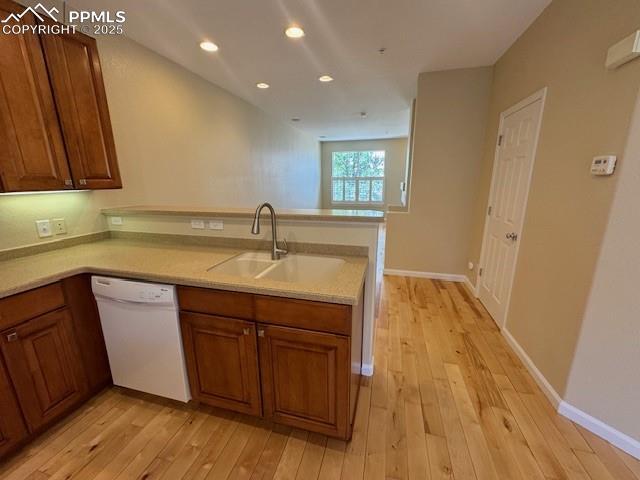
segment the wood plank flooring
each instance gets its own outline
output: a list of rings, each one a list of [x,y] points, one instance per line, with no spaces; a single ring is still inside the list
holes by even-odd
[[[186,407],[113,388],[101,394],[0,466],[0,478],[10,480],[45,479],[338,479],[527,480],[531,479],[640,480],[640,462],[557,414],[502,337],[489,315],[461,284],[400,277],[384,277],[375,350],[375,376],[365,379],[359,402],[353,440],[349,443],[216,409]]]

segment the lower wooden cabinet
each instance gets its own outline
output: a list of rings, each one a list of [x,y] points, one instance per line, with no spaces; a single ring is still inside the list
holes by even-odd
[[[91,287],[91,274],[82,274],[65,279],[61,282],[66,304],[70,311],[73,321],[74,330],[80,356],[90,391],[94,393],[111,384],[111,371],[97,305]]]
[[[33,432],[68,412],[70,408],[84,399],[87,391],[87,385],[74,337],[72,319],[68,309],[64,308],[32,319],[2,333],[1,346],[5,361],[29,430]]]
[[[1,358],[0,361],[0,458],[15,447],[27,437],[28,433],[10,381]]]
[[[350,438],[351,432],[349,388],[350,383],[350,337],[299,329],[259,324],[258,331],[264,414],[265,417],[277,422],[342,438]]]
[[[194,400],[207,404],[253,415],[261,415],[261,407],[255,323],[242,320],[188,312],[181,312],[181,327],[191,391]]]

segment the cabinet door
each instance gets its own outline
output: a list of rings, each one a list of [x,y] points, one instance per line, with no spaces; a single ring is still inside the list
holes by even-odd
[[[349,338],[337,335],[284,327],[270,326],[259,324],[258,329],[264,415],[273,421],[345,439],[349,438],[351,434],[349,422],[349,397],[350,373]]]
[[[71,171],[76,188],[85,189],[105,189],[122,187],[117,161],[114,141],[99,57],[95,39],[79,33],[56,35],[42,35],[42,43],[60,118]]]
[[[73,187],[48,76],[38,36],[29,33],[21,34],[0,34],[0,191],[59,190]],[[12,13],[16,14],[23,11],[24,7],[7,0],[0,0],[0,17],[5,18]],[[17,20],[15,16],[4,26],[20,24],[35,25],[34,15],[28,14]]]
[[[257,346],[255,324],[247,321],[209,315],[181,312],[182,334],[192,395],[195,400],[207,404],[254,415],[261,415],[261,406],[258,369]]]
[[[90,390],[95,393],[111,383],[111,374],[108,356],[98,310],[91,287],[91,274],[82,274],[62,280],[62,285],[66,299],[66,303],[72,315],[74,330],[80,355]]]
[[[73,334],[71,316],[66,308],[43,315],[4,332],[1,339],[1,345],[8,370],[30,431],[32,432],[66,413],[83,399],[87,391],[86,381]]]
[[[0,358],[0,458],[27,437],[27,431],[23,421],[22,414],[16,400],[12,386],[2,361]]]

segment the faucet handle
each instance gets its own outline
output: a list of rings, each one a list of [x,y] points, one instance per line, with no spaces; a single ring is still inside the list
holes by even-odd
[[[284,255],[286,255],[288,252],[288,246],[286,241],[287,240],[283,238],[281,242],[282,246],[282,248],[278,248],[279,254]]]

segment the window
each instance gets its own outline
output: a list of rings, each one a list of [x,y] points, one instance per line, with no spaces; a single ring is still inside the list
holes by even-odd
[[[332,203],[373,204],[380,204],[384,202],[385,151],[356,151],[352,152],[332,152]]]

